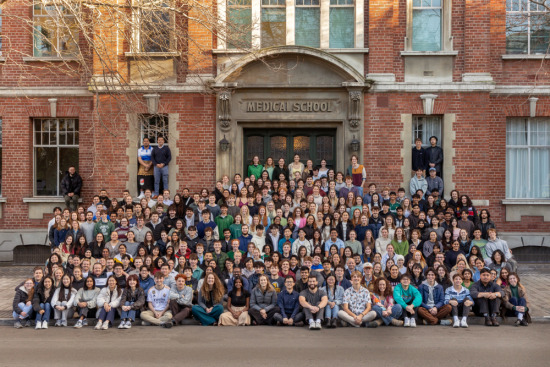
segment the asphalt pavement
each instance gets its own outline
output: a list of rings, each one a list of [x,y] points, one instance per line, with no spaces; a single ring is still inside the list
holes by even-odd
[[[419,326],[415,329],[397,327],[324,329],[320,331],[311,331],[306,328],[262,327],[219,327],[183,326],[167,329],[151,326],[141,326],[126,330],[111,329],[104,331],[96,331],[89,327],[77,330],[72,328],[50,328],[46,330],[36,330],[28,328],[18,330],[5,326],[0,327],[0,366],[76,366],[80,365],[107,366],[260,366],[264,367],[275,366],[376,366],[423,367],[438,366],[547,366],[550,353],[548,346],[549,323],[540,323],[524,327],[504,325],[497,328],[474,325],[467,329],[457,329],[439,326]]]

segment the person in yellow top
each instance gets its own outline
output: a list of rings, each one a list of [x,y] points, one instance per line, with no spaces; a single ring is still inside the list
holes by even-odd
[[[358,158],[356,155],[352,155],[351,160],[351,164],[347,170],[347,175],[352,177],[352,184],[359,190],[359,194],[362,198],[363,194],[363,186],[366,180],[366,170],[363,165],[358,163]]]
[[[294,160],[293,162],[289,164],[288,169],[289,167],[289,176],[291,177],[295,177],[295,172],[299,172],[301,174],[304,170],[304,164],[300,162],[300,158],[299,154],[295,154],[294,156]]]

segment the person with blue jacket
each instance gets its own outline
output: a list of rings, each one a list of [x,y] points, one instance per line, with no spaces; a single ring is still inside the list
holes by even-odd
[[[441,321],[441,325],[450,325],[449,320],[444,320],[451,312],[452,306],[448,304],[445,304],[444,288],[436,282],[436,271],[432,268],[428,268],[426,272],[426,280],[422,283],[418,289],[422,297],[422,301],[421,305],[418,309],[419,316],[431,325],[436,325]]]
[[[285,288],[277,295],[277,305],[280,311],[274,314],[274,320],[277,320],[278,325],[287,326],[299,325],[303,324],[304,316],[303,312],[300,311],[299,294],[294,288],[295,284],[294,278],[290,275],[286,275],[284,282]]]
[[[336,278],[334,274],[329,274],[326,279],[326,285],[322,288],[326,293],[328,297],[328,302],[325,308],[325,319],[327,328],[336,328],[338,319],[338,312],[343,302],[344,294],[344,288],[336,284]]]
[[[393,292],[393,296],[396,303],[402,307],[404,312],[404,327],[416,327],[417,311],[418,307],[422,304],[422,297],[419,291],[414,287],[410,286],[410,276],[407,274],[403,274],[400,280],[400,284],[396,285]]]
[[[446,289],[445,294],[445,304],[452,306],[452,315],[454,320],[453,327],[456,328],[460,327],[467,328],[468,326],[467,321],[467,317],[474,302],[469,290],[462,286],[463,279],[461,275],[457,273],[453,277],[453,286]],[[459,323],[459,313],[462,317]]]
[[[149,289],[155,285],[154,278],[150,276],[150,273],[148,268],[146,265],[142,265],[139,270],[139,285],[144,291],[146,299],[148,294]]]

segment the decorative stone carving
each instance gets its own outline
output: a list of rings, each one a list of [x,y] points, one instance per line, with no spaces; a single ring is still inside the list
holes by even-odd
[[[349,91],[349,105],[348,118],[351,129],[358,129],[361,117],[360,109],[361,105],[361,97],[362,91]]]
[[[146,94],[142,96],[145,98],[147,107],[148,113],[152,115],[157,115],[158,111],[160,96],[159,94]]]
[[[419,97],[421,98],[423,102],[423,106],[424,114],[427,115],[432,115],[434,107],[435,101],[435,100],[438,96],[434,94],[424,94]]]
[[[529,100],[530,108],[530,117],[536,117],[536,109],[538,98],[536,97],[529,97],[528,100]]]
[[[57,116],[57,98],[49,98],[48,101],[50,105],[50,115],[52,118],[56,118]]]
[[[221,128],[227,130],[230,128],[231,120],[230,99],[231,93],[227,91],[219,92],[219,114],[218,118],[220,123]]]

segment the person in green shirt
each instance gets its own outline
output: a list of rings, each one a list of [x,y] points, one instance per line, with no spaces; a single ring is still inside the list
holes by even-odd
[[[228,215],[228,207],[225,203],[220,206],[221,213],[214,220],[218,228],[219,234],[219,238],[223,238],[224,237],[223,232],[225,229],[229,229],[231,225],[232,223],[233,225],[233,217],[230,215]]]
[[[261,177],[261,174],[263,170],[263,166],[260,163],[259,157],[258,156],[254,156],[251,163],[248,167],[247,172],[247,176],[249,177],[252,175],[254,175],[256,179]]]
[[[357,241],[357,235],[355,231],[356,230],[351,230],[349,234],[349,240],[345,242],[345,247],[350,247],[352,251],[352,255],[355,254],[362,254],[363,251],[361,242]]]
[[[236,252],[240,252],[243,256],[244,254],[244,252],[239,250],[240,242],[238,239],[233,239],[231,242],[231,244],[232,250],[227,253],[228,257],[232,260],[236,259],[235,258],[234,255]]]
[[[481,237],[482,235],[481,229],[477,228],[476,228],[473,233],[474,237],[471,242],[470,249],[470,251],[473,246],[477,246],[479,248],[484,259],[488,258],[488,257],[486,253],[485,245],[489,242]]]
[[[101,218],[100,219],[96,224],[94,228],[94,235],[95,237],[98,233],[102,233],[104,237],[105,243],[110,242],[111,234],[111,233],[115,231],[115,229],[114,225],[108,218],[107,211],[103,209],[100,213]]]
[[[410,276],[407,274],[403,274],[400,280],[400,284],[396,285],[393,292],[393,297],[396,303],[398,303],[403,309],[405,316],[404,327],[416,327],[417,313],[417,308],[422,304],[422,297],[419,291],[414,287],[410,286]]]
[[[241,214],[237,214],[234,218],[234,223],[229,226],[229,227],[231,234],[231,239],[235,239],[239,238],[242,234],[242,229],[241,231],[242,225],[242,218]]]
[[[222,247],[221,241],[217,240],[215,241],[214,242],[214,251],[212,254],[213,258],[216,262],[219,269],[223,272],[225,269],[225,261],[229,258],[227,254],[221,251],[221,247]]]
[[[395,230],[394,238],[391,242],[394,248],[396,254],[400,255],[405,256],[408,254],[409,250],[409,244],[406,238],[405,237],[403,228],[399,227]]]

